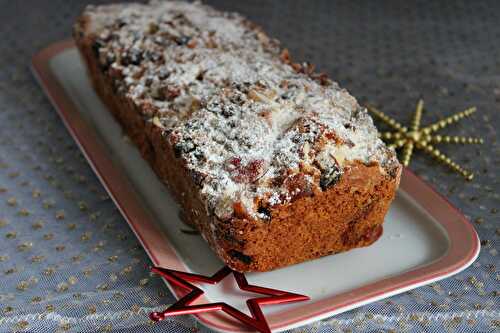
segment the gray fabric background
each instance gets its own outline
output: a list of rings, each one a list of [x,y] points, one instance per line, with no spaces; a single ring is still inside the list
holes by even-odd
[[[468,182],[422,154],[414,156],[411,169],[428,181],[471,219],[483,242],[479,259],[466,271],[443,281],[351,311],[297,330],[311,332],[401,332],[485,332],[500,331],[498,249],[500,209],[499,181],[500,147],[498,143],[500,118],[500,2],[491,1],[208,1],[223,9],[239,11],[263,26],[271,35],[278,38],[289,48],[294,59],[311,61],[364,102],[374,103],[402,122],[409,121],[418,97],[424,97],[427,107],[423,120],[424,124],[474,104],[480,110],[472,119],[450,127],[445,133],[485,137],[486,144],[482,146],[443,146],[443,151],[465,166],[476,171],[476,180]],[[160,309],[174,300],[159,278],[151,277],[145,269],[148,259],[125,222],[105,192],[29,71],[30,58],[37,51],[53,42],[69,37],[71,24],[87,1],[16,1],[1,0],[0,5],[0,331],[53,332],[81,332],[102,331],[125,332],[186,332],[207,331],[189,318],[177,318],[152,326],[147,323],[147,314],[155,308]]]

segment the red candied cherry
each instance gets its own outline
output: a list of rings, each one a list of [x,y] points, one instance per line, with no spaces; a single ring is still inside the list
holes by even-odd
[[[227,160],[226,166],[226,170],[230,173],[230,177],[236,182],[241,183],[249,183],[253,182],[259,178],[263,174],[264,170],[264,160],[260,159],[256,159],[252,160],[245,164],[242,161],[240,157],[233,157]]]

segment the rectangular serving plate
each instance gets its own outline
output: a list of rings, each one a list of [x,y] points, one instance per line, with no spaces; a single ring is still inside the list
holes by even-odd
[[[383,236],[372,246],[326,257],[270,272],[246,274],[249,283],[308,295],[312,300],[305,302],[265,307],[264,311],[271,329],[276,332],[301,326],[453,275],[468,267],[476,258],[479,252],[479,239],[474,229],[464,216],[445,199],[406,168],[403,174],[400,188],[385,220]],[[201,274],[211,275],[223,265],[201,237],[180,232],[185,226],[178,217],[179,208],[133,144],[126,140],[120,127],[95,93],[87,77],[84,66],[72,41],[64,41],[51,45],[34,56],[32,63],[33,72],[100,180],[149,255],[154,265]],[[225,279],[219,288],[205,288],[204,302],[223,301],[247,312],[245,300],[235,287],[234,281]],[[249,328],[221,313],[207,313],[194,316],[203,324],[215,330],[229,332],[247,332]],[[177,297],[182,296],[181,291],[170,288]]]

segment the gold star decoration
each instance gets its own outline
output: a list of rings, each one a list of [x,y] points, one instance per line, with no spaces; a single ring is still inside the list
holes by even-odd
[[[381,111],[371,106],[367,106],[368,111],[374,116],[396,131],[380,132],[380,137],[388,143],[389,147],[397,149],[402,148],[401,162],[405,166],[409,165],[414,149],[421,150],[460,174],[468,180],[472,180],[474,176],[472,172],[463,168],[435,147],[434,144],[446,143],[457,144],[482,144],[484,139],[471,137],[440,135],[434,133],[469,116],[476,112],[476,108],[472,107],[460,112],[442,119],[435,123],[421,128],[421,120],[424,107],[424,100],[419,100],[409,129]]]

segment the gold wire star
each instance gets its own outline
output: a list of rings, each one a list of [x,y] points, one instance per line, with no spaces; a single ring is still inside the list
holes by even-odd
[[[410,162],[414,149],[422,150],[437,160],[463,176],[468,180],[472,180],[474,176],[472,172],[465,169],[452,160],[433,145],[441,143],[466,144],[483,144],[483,139],[479,138],[433,134],[439,130],[470,116],[476,112],[476,108],[472,107],[463,111],[445,118],[433,124],[421,128],[421,121],[424,105],[423,100],[419,100],[409,129],[398,122],[372,106],[366,106],[369,112],[384,123],[396,130],[392,132],[382,132],[380,135],[382,139],[388,143],[389,147],[397,149],[402,148],[402,153],[401,160],[404,166],[408,166]]]

